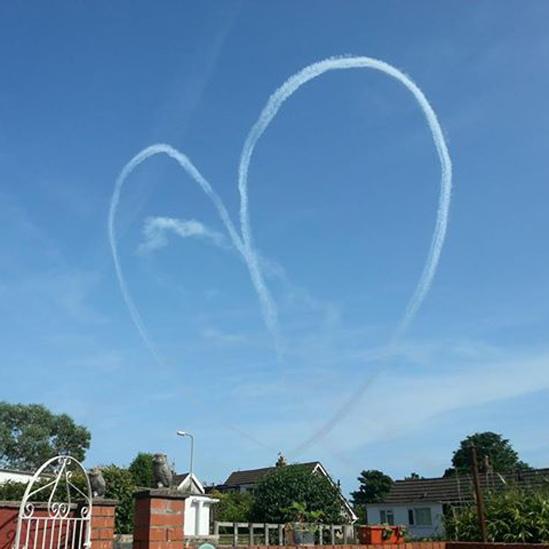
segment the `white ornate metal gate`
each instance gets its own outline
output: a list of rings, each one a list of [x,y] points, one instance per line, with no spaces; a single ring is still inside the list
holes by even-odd
[[[70,456],[57,456],[44,463],[36,472],[26,488],[19,510],[14,549],[89,549],[91,532],[90,526],[92,510],[92,494],[89,478],[83,466],[75,459]],[[74,484],[76,472],[83,476],[83,490]]]

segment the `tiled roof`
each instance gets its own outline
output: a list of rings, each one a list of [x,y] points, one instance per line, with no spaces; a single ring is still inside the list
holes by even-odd
[[[465,503],[473,500],[474,489],[471,475],[455,475],[451,477],[442,478],[398,480],[394,482],[389,493],[383,500],[383,504],[395,504],[425,501],[447,503]],[[480,482],[482,490],[499,490],[506,486],[515,485],[523,488],[549,485],[549,468],[528,470],[501,475],[496,473],[480,473]]]
[[[231,473],[224,483],[224,486],[229,487],[235,487],[243,485],[254,484],[263,478],[268,473],[276,469],[275,466],[249,470],[235,471]],[[307,463],[297,464],[293,466],[298,466],[310,469],[311,473],[319,464],[319,462],[311,462]]]

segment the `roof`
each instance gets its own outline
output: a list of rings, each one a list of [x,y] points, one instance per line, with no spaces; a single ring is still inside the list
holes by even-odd
[[[189,482],[190,473],[186,472],[187,473],[175,474],[173,478],[173,482],[178,490],[183,490]],[[204,486],[193,473],[192,478],[192,483],[191,488],[194,487],[194,489],[191,489],[191,493],[205,494]]]
[[[254,484],[260,481],[267,474],[277,469],[276,466],[232,472],[223,484],[227,487],[236,487],[244,485]],[[301,467],[308,468],[312,473],[320,464],[318,461],[305,463],[295,464]]]
[[[13,474],[24,475],[32,477],[34,474],[34,472],[20,470],[7,468],[0,468],[0,472]]]
[[[381,503],[386,504],[400,504],[425,501],[445,503],[467,503],[473,500],[474,489],[471,475],[456,475],[445,478],[418,479],[398,480],[394,482],[388,494]],[[483,490],[500,490],[506,486],[513,485],[523,488],[531,488],[549,485],[549,468],[543,468],[503,474],[493,473],[480,473],[480,485]]]

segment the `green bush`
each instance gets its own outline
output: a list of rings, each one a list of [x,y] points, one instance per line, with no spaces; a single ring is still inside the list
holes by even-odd
[[[0,485],[0,501],[20,501],[22,498],[26,488],[26,483],[12,481],[10,480]],[[45,500],[42,498],[37,498],[37,500],[41,501]],[[42,495],[39,492],[38,496]]]
[[[213,498],[219,499],[219,502],[215,505],[213,509],[215,520],[222,522],[250,522],[251,518],[251,513],[254,502],[254,498],[250,493],[244,492],[232,492],[222,493],[215,491],[210,494]]]
[[[133,478],[134,484],[138,487],[152,488],[155,487],[153,475],[153,454],[149,453],[139,452],[130,465],[129,470]]]
[[[0,484],[0,501],[21,501],[27,487],[27,483],[12,481],[11,480],[4,483]],[[34,494],[30,499],[34,502],[42,502],[47,501],[51,494],[53,487],[49,486]],[[85,480],[82,474],[76,474],[71,478],[71,482],[80,490],[86,494]],[[60,486],[56,492],[55,501],[67,501],[67,495],[65,489]],[[48,480],[36,481],[32,488],[32,493],[52,481]],[[82,499],[76,490],[71,489],[71,496],[73,502]]]
[[[310,513],[322,513],[323,522],[336,524],[345,521],[342,511],[342,505],[339,490],[326,478],[318,474],[311,473],[310,469],[297,464],[278,467],[272,472],[266,475],[256,486],[252,511],[252,519],[258,522],[284,523],[295,520],[295,503],[300,504]]]
[[[107,466],[102,466],[101,469],[106,485],[106,493],[104,497],[118,500],[118,504],[116,508],[115,523],[115,530],[117,534],[129,534],[133,532],[134,496],[135,484],[132,475],[128,469],[112,465]]]
[[[501,492],[486,494],[485,501],[488,540],[492,542],[523,543],[549,543],[549,489],[531,490],[523,490],[514,488]],[[455,509],[445,517],[445,530],[448,538],[463,541],[480,541],[481,537],[475,505],[459,509]]]

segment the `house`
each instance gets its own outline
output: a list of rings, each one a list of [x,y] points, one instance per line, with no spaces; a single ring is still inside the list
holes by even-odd
[[[34,473],[23,471],[16,470],[12,469],[0,469],[0,485],[10,481],[10,482],[27,483],[32,478]]]
[[[174,484],[177,490],[189,494],[185,500],[184,523],[184,538],[195,541],[199,540],[208,541],[210,538],[210,518],[212,505],[220,500],[208,496],[205,492],[204,486],[194,474],[185,473],[174,476]]]
[[[275,470],[279,466],[286,464],[283,457],[281,456],[275,466],[246,470],[241,470],[232,472],[222,485],[217,486],[216,489],[220,491],[231,491],[248,492],[253,493],[256,485],[264,476]],[[321,463],[317,461],[304,463],[296,464],[293,465],[298,466],[308,469],[311,474],[318,474],[323,476],[329,480],[331,484],[338,489],[342,508],[342,513],[350,523],[354,523],[358,518],[350,504],[339,490],[339,484],[335,483]]]
[[[405,525],[412,537],[428,537],[444,535],[443,518],[452,508],[472,504],[474,500],[474,489],[471,475],[456,475],[450,477],[398,480],[394,482],[388,494],[381,503],[366,504],[368,524]],[[549,484],[549,468],[501,474],[492,472],[480,474],[480,483],[482,491],[497,491],[509,486],[519,486],[523,488],[534,488]]]

